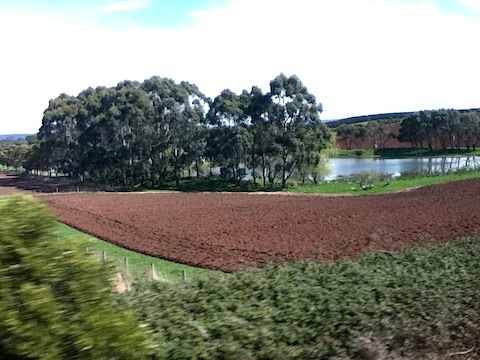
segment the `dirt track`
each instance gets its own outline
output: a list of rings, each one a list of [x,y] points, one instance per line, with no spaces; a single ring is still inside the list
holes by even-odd
[[[295,260],[309,258],[331,260],[340,257],[353,257],[362,252],[370,252],[381,249],[398,250],[405,246],[429,242],[444,242],[463,236],[479,234],[480,225],[480,178],[432,186],[401,193],[353,197],[293,196],[245,194],[191,193],[96,194],[60,194],[41,196],[50,202],[51,209],[66,223],[105,240],[133,250],[174,261],[202,267],[232,271],[245,266],[261,266],[277,260]]]

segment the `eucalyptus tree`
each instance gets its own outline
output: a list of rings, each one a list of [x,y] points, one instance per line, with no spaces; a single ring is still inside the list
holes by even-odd
[[[271,104],[271,99],[268,94],[264,94],[260,88],[253,86],[249,94],[244,90],[244,97],[248,98],[247,105],[245,109],[245,113],[251,132],[251,145],[249,166],[252,170],[252,178],[255,185],[258,176],[257,172],[257,168],[260,164],[263,181],[263,185],[266,186],[267,166],[272,163],[271,158],[279,155],[274,149],[274,138],[270,130],[271,122],[270,124],[269,112]],[[269,171],[268,176],[271,180],[273,172]]]
[[[385,121],[378,121],[372,120],[374,121],[369,121],[366,125],[368,134],[372,141],[374,148],[384,148],[387,140],[392,136],[391,133],[389,124]]]
[[[215,98],[211,104],[207,117],[208,122],[211,128],[211,136],[209,136],[208,155],[219,165],[231,170],[233,177],[240,181],[245,174],[241,165],[248,163],[252,140],[251,134],[248,128],[250,124],[249,116],[247,112],[249,101],[248,93],[245,91],[238,95],[229,89],[225,89]]]
[[[471,147],[475,151],[477,146],[480,142],[480,117],[471,111],[467,113],[463,113],[459,115],[459,122],[462,128],[461,139],[469,151]]]
[[[140,87],[139,82],[124,81],[126,82],[119,83],[115,89],[113,103],[111,107],[108,111],[113,115],[111,121],[113,125],[112,132],[113,136],[112,149],[115,155],[116,161],[116,169],[120,174],[122,184],[132,186],[141,178],[144,173],[144,169],[143,165],[146,161],[146,155],[147,149],[144,141],[145,137],[145,129],[151,119],[152,111],[149,99],[147,95]]]
[[[7,165],[5,166],[16,168],[16,169],[25,168],[25,164],[26,165],[31,152],[32,145],[24,144],[11,144],[7,149],[0,152],[0,164]]]
[[[432,147],[435,146],[440,145],[441,148],[446,149],[449,145],[452,148],[460,148],[461,128],[460,128],[458,112],[451,110],[439,109],[441,110],[433,110],[428,112],[429,118],[427,122],[427,127],[430,131],[431,135],[430,136],[434,138],[431,142]]]
[[[401,121],[401,126],[399,136],[399,141],[404,142],[410,142],[412,147],[418,146],[422,147],[425,140],[425,126],[422,122],[418,113],[409,115]]]
[[[354,131],[355,133],[354,126],[351,124],[341,124],[336,130],[336,134],[338,141],[344,144],[344,145],[347,149],[348,150],[352,149],[355,140]]]
[[[199,136],[203,131],[205,113],[208,106],[208,100],[195,85],[185,82],[177,84],[172,80],[156,76],[145,81],[141,86],[148,95],[153,109],[153,117],[149,127],[149,143],[152,185],[157,177],[161,180],[167,173],[169,165],[173,168],[173,175],[178,185],[181,171],[190,166],[192,162],[200,162],[199,153],[202,149],[202,141]],[[192,142],[200,140],[198,146],[192,146]]]
[[[285,187],[287,179],[291,176],[299,160],[294,155],[302,141],[305,134],[305,126],[321,124],[319,114],[322,110],[321,104],[317,104],[315,96],[309,92],[297,76],[288,77],[283,74],[279,74],[275,79],[270,82],[270,95],[272,102],[270,115],[276,132],[276,143],[280,146],[281,152],[280,158],[281,162],[281,175],[282,187]]]
[[[306,179],[312,180],[317,185],[320,176],[319,165],[322,159],[321,151],[327,147],[330,137],[330,132],[326,126],[322,124],[310,124],[301,129],[304,133],[302,139],[295,153],[295,157],[297,161],[297,169],[304,184]]]
[[[61,93],[60,97],[50,100],[48,107],[44,112],[41,129],[39,129],[38,138],[42,142],[38,151],[48,155],[48,162],[43,164],[45,168],[72,174],[76,176],[79,162],[81,161],[81,152],[78,146],[80,133],[77,126],[79,119],[83,114],[83,104],[78,98]],[[42,156],[46,161],[47,157]]]
[[[95,89],[90,88],[78,95],[83,102],[85,110],[85,115],[77,125],[81,132],[80,142],[84,153],[83,162],[81,166],[82,172],[87,172],[92,180],[115,185],[131,185],[133,181],[133,172],[134,156],[133,151],[137,128],[137,117],[140,117],[139,104],[135,103],[141,96],[138,83],[124,82],[112,88],[99,87]]]

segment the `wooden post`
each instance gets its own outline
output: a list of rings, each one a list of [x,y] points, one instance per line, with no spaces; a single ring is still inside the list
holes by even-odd
[[[103,261],[106,261],[107,257],[107,255],[106,251],[103,251],[102,256]]]
[[[158,279],[158,275],[156,274],[155,265],[152,263],[150,264],[149,279],[153,281],[157,281]]]
[[[181,270],[181,274],[183,283],[186,283],[187,279],[187,275],[186,270]]]
[[[124,260],[125,272],[127,273],[129,272],[129,268],[128,257],[125,257]]]
[[[58,188],[55,188],[55,192],[58,193]]]
[[[77,185],[77,192],[79,192],[79,187]]]

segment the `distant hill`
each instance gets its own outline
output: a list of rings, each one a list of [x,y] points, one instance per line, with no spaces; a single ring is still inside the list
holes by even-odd
[[[10,139],[15,140],[23,140],[27,138],[27,136],[33,135],[31,134],[0,134],[0,140]]]
[[[392,123],[399,122],[406,116],[416,112],[397,112],[395,113],[388,113],[368,115],[364,115],[335,120],[326,120],[325,123],[328,127],[334,128],[344,124],[353,124],[368,121],[375,120],[379,121],[380,120],[390,120]],[[473,108],[471,109],[461,109],[456,111],[463,113],[464,112],[476,111],[479,112],[480,110],[479,108]]]

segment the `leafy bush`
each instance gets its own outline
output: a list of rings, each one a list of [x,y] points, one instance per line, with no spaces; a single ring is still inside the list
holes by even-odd
[[[139,311],[143,320],[150,328],[157,346],[154,359],[298,359],[363,358],[374,352],[398,353],[406,358],[417,358],[429,353],[431,358],[445,358],[447,353],[479,346],[480,330],[480,241],[476,238],[453,244],[428,248],[414,248],[398,254],[383,252],[366,256],[356,261],[338,261],[330,264],[308,261],[286,264],[276,264],[263,269],[202,280],[181,286],[162,284],[140,286],[136,293],[126,295],[122,299]]]
[[[113,274],[112,267],[85,255],[73,245],[56,241],[53,229],[54,219],[47,214],[45,206],[29,197],[16,196],[0,201],[0,359],[129,359],[146,358],[146,336],[136,323],[131,313],[117,303],[111,291]]]

